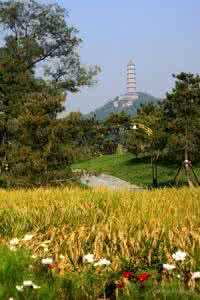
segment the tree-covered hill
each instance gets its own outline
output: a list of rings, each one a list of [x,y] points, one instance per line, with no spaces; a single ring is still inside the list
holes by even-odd
[[[123,111],[133,116],[136,114],[137,110],[140,106],[141,104],[146,103],[153,102],[153,103],[161,101],[162,100],[146,93],[139,92],[138,95],[138,100],[137,100],[130,106],[123,107],[122,103],[124,102],[118,97],[107,103],[101,107],[96,109],[95,111],[88,114],[87,117],[91,117],[95,115],[98,120],[102,120],[106,118],[111,113],[118,113]]]

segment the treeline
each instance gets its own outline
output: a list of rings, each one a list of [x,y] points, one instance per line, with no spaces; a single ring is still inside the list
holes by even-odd
[[[172,75],[175,79],[175,86],[171,92],[167,93],[165,99],[161,102],[157,104],[152,104],[142,105],[134,119],[134,123],[142,123],[152,129],[153,135],[150,137],[140,130],[132,131],[129,134],[129,139],[128,146],[130,151],[137,155],[140,153],[148,153],[154,156],[157,161],[160,158],[178,162],[186,160],[198,161],[200,158],[199,146],[200,148],[200,79],[199,75],[195,75],[188,73],[181,73],[177,75]]]
[[[182,73],[175,76],[175,86],[171,92],[166,94],[165,98],[162,102],[156,103],[149,103],[141,105],[137,112],[137,115],[133,118],[125,113],[112,114],[104,121],[98,121],[94,118],[86,119],[79,113],[72,113],[62,121],[66,128],[66,136],[65,141],[69,141],[74,148],[73,155],[73,159],[78,160],[92,157],[103,154],[112,154],[118,151],[128,151],[137,156],[141,154],[153,157],[154,160],[164,160],[179,163],[184,160],[191,160],[194,162],[200,161],[200,154],[199,150],[200,144],[200,79],[199,75]],[[144,125],[144,129],[133,125]],[[149,134],[148,128],[152,134]]]

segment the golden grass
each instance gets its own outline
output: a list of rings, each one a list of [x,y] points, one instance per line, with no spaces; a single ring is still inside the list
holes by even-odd
[[[193,265],[200,256],[199,252],[200,244],[200,189],[165,189],[133,193],[125,190],[120,192],[109,191],[105,189],[85,190],[77,188],[55,188],[27,190],[0,191],[0,233],[2,238],[21,237],[24,233],[31,232],[35,233],[33,240],[27,243],[35,253],[42,255],[41,241],[50,240],[49,252],[57,257],[61,253],[67,255],[69,264],[76,266],[80,257],[89,252],[93,253],[98,257],[106,257],[111,259],[116,267],[122,257],[127,257],[140,265],[142,260],[148,263],[153,263],[155,259],[161,259],[165,255],[170,259],[171,252],[177,247],[185,251],[191,256]]]

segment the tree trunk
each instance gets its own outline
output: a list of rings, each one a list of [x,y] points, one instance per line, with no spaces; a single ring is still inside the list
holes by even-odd
[[[185,159],[184,164],[185,172],[189,186],[192,187],[194,186],[192,181],[190,177],[191,173],[191,169],[189,163],[188,164],[189,160],[188,146],[188,142],[186,140],[185,151]]]
[[[156,159],[153,154],[151,157],[152,174],[152,183],[153,187],[157,187],[158,186],[157,179],[157,164]]]

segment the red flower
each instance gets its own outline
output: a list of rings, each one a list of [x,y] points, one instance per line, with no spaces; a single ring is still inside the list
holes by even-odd
[[[116,284],[116,286],[117,288],[121,288],[125,287],[125,283],[124,282],[120,282]]]
[[[48,269],[56,269],[58,265],[55,263],[50,264],[48,265]]]
[[[133,272],[128,272],[130,271],[126,272],[125,272],[122,274],[122,278],[125,278],[129,279],[133,277]]]
[[[145,273],[138,275],[137,278],[138,281],[142,282],[146,280],[150,277],[151,277],[151,274],[149,273]]]

